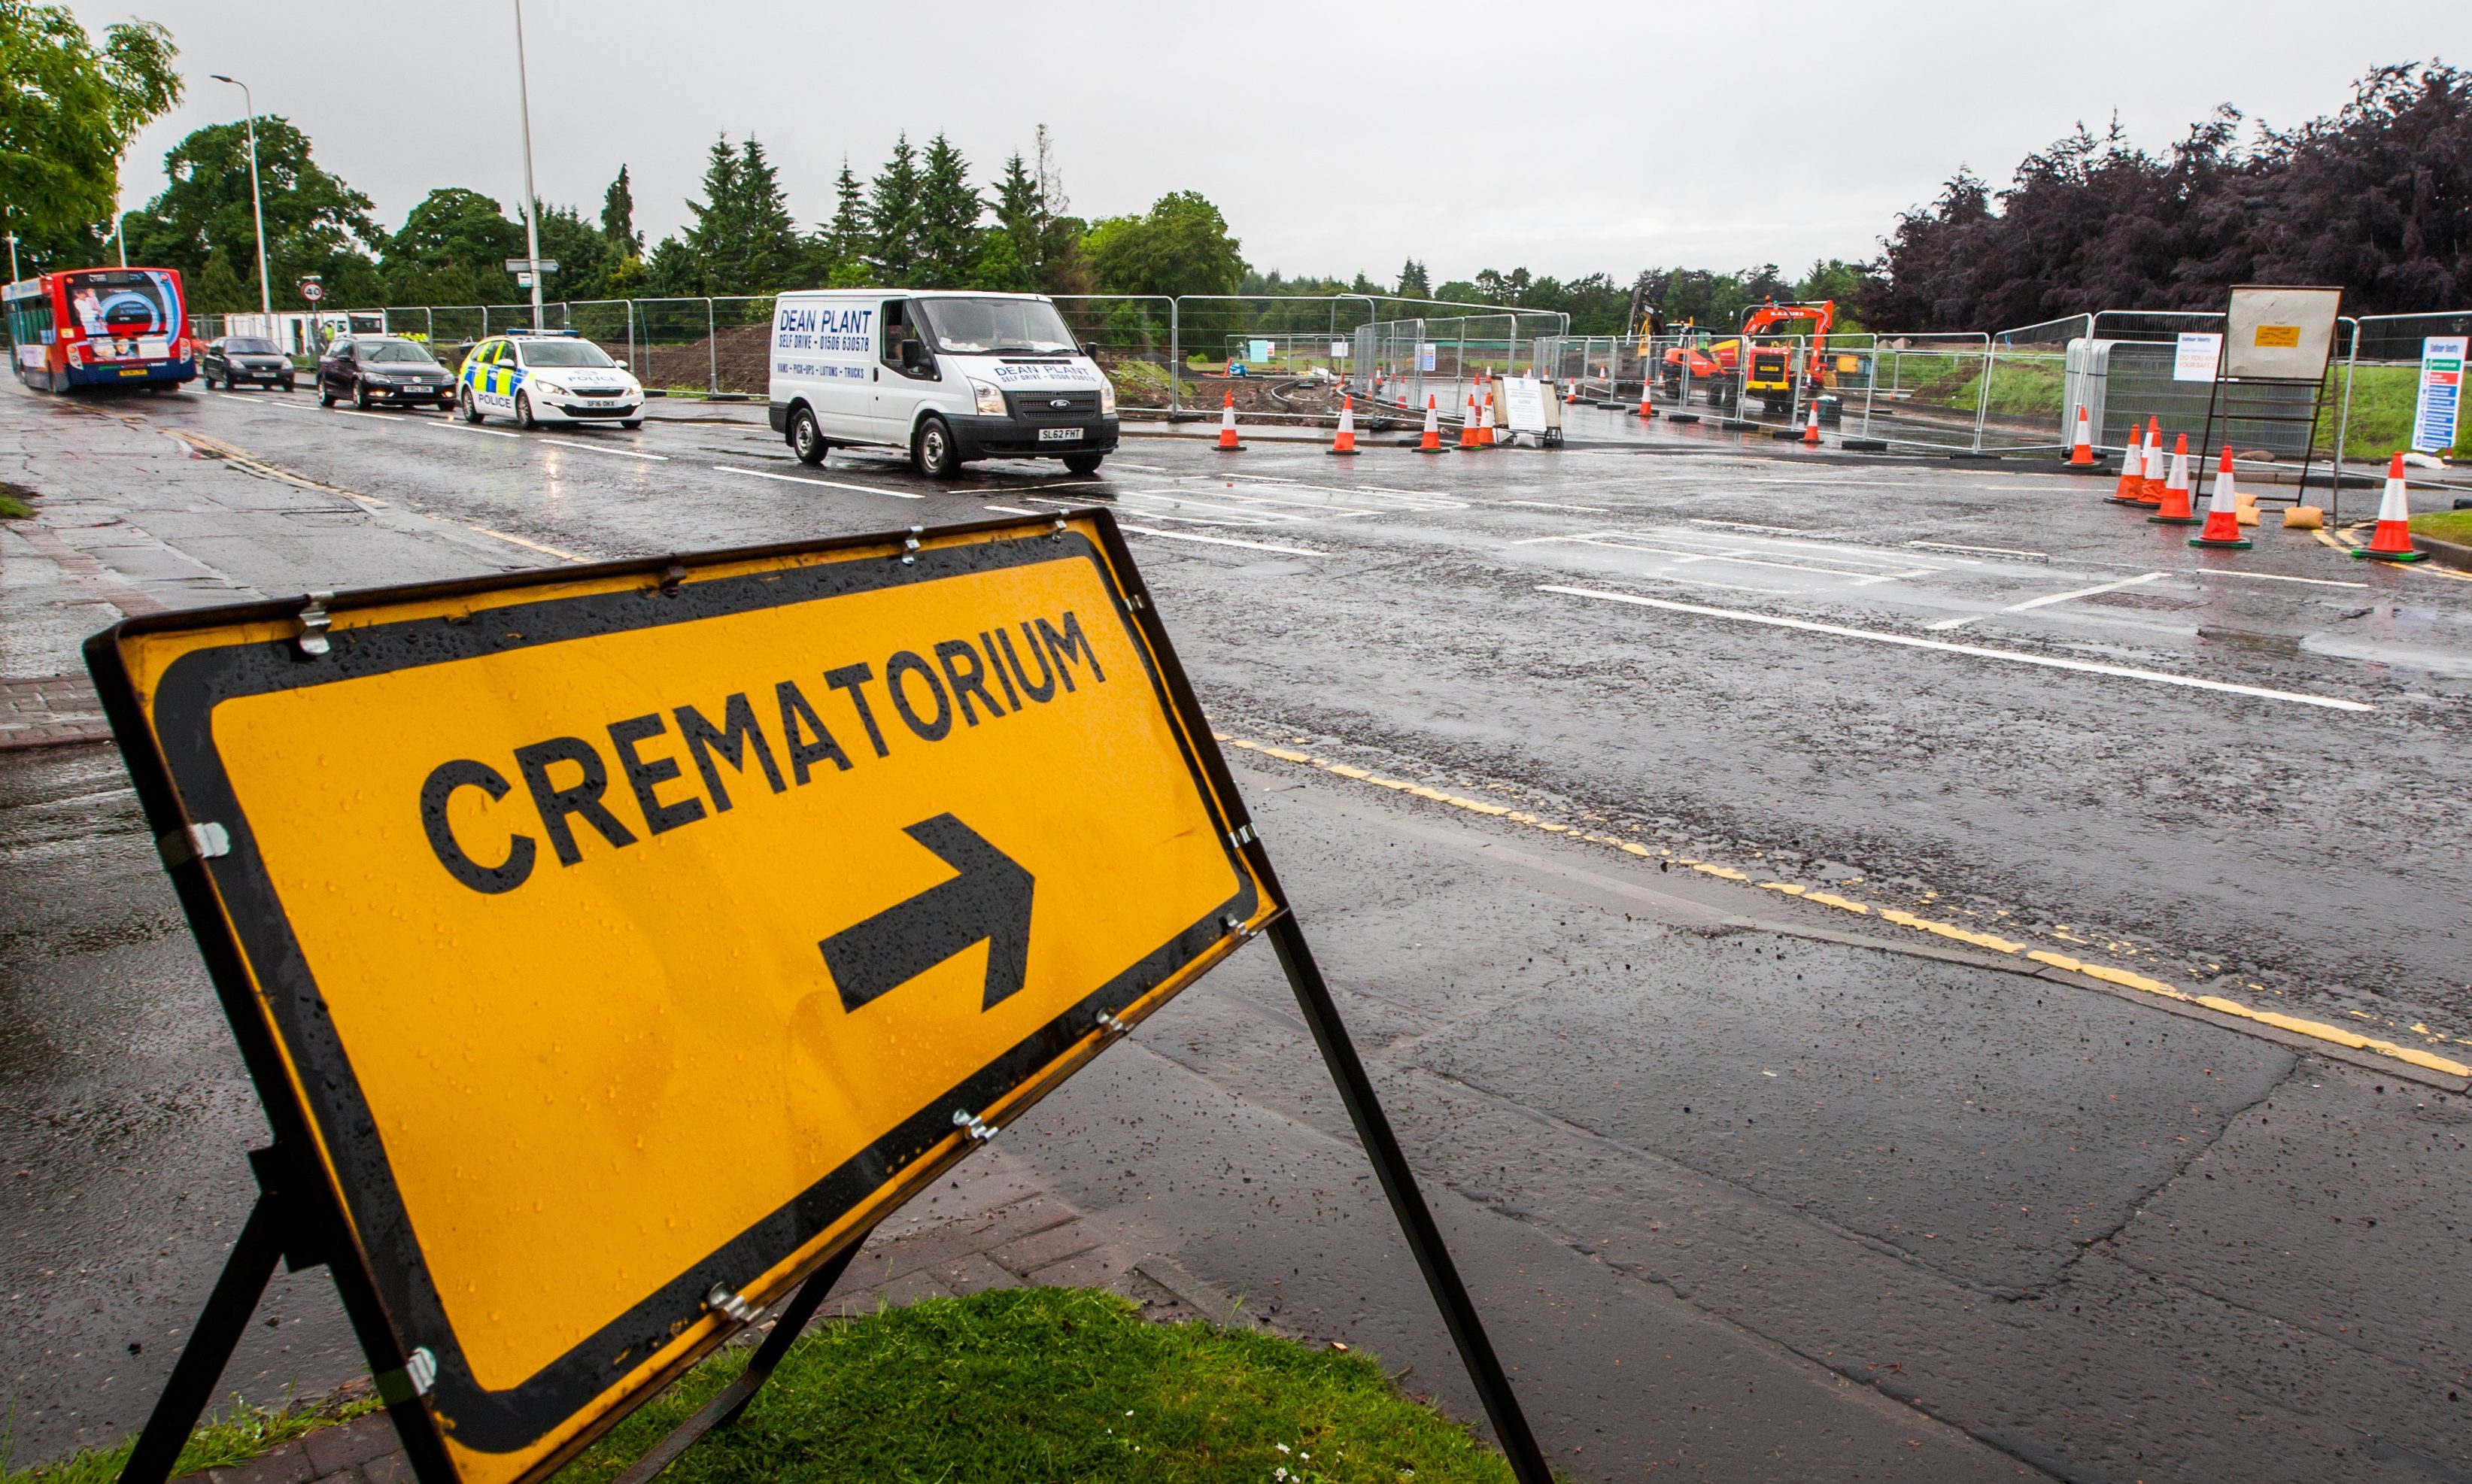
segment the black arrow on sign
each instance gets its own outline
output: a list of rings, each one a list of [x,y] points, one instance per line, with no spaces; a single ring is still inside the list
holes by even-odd
[[[952,814],[944,813],[906,828],[906,833],[958,871],[957,876],[821,941],[819,945],[847,1011],[852,1012],[983,940],[988,944],[983,1009],[990,1008],[1024,988],[1034,887],[1032,875]]]

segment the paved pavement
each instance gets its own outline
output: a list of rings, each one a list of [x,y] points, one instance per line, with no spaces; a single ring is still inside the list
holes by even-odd
[[[804,470],[743,419],[537,435],[241,394],[73,406],[0,394],[0,454],[40,496],[38,527],[0,529],[0,674],[76,674],[75,642],[135,598],[169,606],[1112,502],[1538,1428],[1578,1476],[2428,1480],[2472,1476],[2464,1081],[2472,1043],[2460,797],[2472,596],[2445,574],[2370,566],[2302,534],[2264,530],[2252,554],[2203,554],[2040,467],[1804,464],[1735,450],[1361,456],[1133,442],[1092,483],[1000,464],[941,487],[864,454]],[[28,889],[0,905],[0,1139],[19,1193],[0,1278],[21,1321],[0,1344],[26,1457],[131,1428],[244,1212],[254,1107],[108,749],[59,745],[0,760],[0,851]],[[1476,1411],[1266,951],[1207,979],[1004,1135],[1014,1173],[1126,1267],[1172,1269],[1299,1334],[1370,1347],[1462,1416]],[[343,1381],[355,1364],[317,1275],[283,1280],[226,1384],[257,1397]]]

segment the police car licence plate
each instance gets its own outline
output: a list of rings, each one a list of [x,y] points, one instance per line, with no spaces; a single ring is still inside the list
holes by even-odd
[[[1078,441],[1082,438],[1084,430],[1080,428],[1043,428],[1038,431],[1038,441],[1049,442]]]

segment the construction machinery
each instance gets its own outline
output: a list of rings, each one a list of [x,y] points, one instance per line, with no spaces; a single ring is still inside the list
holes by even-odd
[[[1792,411],[1801,393],[1816,394],[1825,383],[1826,365],[1824,351],[1835,316],[1834,300],[1778,303],[1770,299],[1746,316],[1739,343],[1749,345],[1749,360],[1743,383],[1743,397],[1758,397],[1769,415],[1780,415]],[[1807,322],[1812,325],[1798,364],[1792,343],[1761,343],[1759,338],[1780,326]]]

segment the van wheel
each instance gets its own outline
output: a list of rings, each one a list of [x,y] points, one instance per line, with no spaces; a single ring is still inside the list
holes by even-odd
[[[1062,461],[1069,472],[1077,476],[1088,476],[1096,473],[1102,465],[1104,455],[1093,454],[1066,455]]]
[[[960,461],[949,427],[940,416],[932,414],[922,422],[914,441],[913,461],[919,474],[935,479],[949,479],[959,472]]]
[[[789,442],[799,462],[810,465],[820,465],[825,461],[828,448],[811,410],[802,404],[793,412],[789,432]]]

